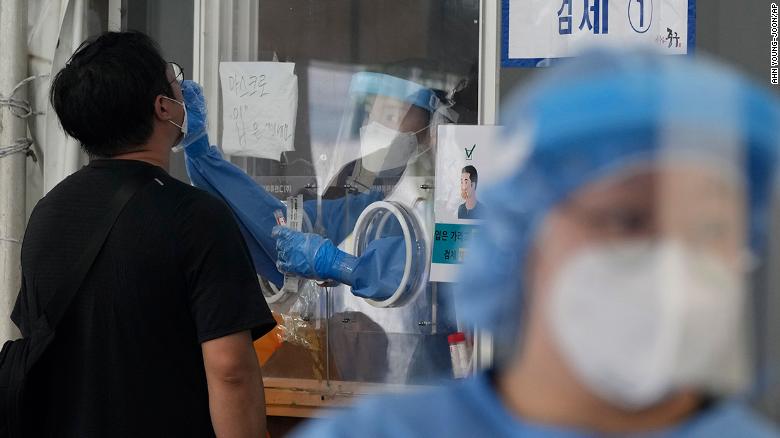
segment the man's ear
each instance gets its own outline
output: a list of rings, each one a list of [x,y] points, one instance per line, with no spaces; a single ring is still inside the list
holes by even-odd
[[[172,109],[171,105],[175,103],[166,98],[162,95],[157,95],[154,102],[154,114],[157,119],[161,121],[167,121],[172,119],[173,117]]]

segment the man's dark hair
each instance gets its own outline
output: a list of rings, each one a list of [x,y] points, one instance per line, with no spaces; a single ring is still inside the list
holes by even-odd
[[[470,181],[474,184],[474,187],[476,191],[476,189],[478,180],[478,176],[477,171],[475,167],[471,165],[467,165],[462,169],[462,173],[466,173],[469,174]]]
[[[159,46],[148,36],[139,32],[107,32],[86,41],[77,49],[63,69],[58,72],[51,85],[50,100],[66,133],[79,141],[88,154],[99,157],[108,157],[130,151],[149,140],[153,129],[154,101],[161,94],[173,97],[171,85],[166,75],[167,64],[160,54]]]

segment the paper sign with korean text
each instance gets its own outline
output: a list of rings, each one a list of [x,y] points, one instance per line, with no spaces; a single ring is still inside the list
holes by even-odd
[[[294,138],[298,99],[298,86],[297,77],[294,73],[294,63],[271,62],[221,62],[219,67],[222,96],[222,149],[226,154],[279,160],[282,152],[294,150]]]

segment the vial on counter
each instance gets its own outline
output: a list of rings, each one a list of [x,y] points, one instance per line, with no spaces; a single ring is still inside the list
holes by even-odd
[[[461,332],[457,332],[448,336],[448,340],[451,358],[453,373],[454,378],[459,379],[464,378],[468,375],[470,366],[470,356],[468,346],[467,346],[465,334]]]

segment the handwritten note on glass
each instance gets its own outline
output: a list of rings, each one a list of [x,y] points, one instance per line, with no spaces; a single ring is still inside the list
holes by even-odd
[[[298,97],[298,88],[297,77],[294,73],[294,63],[270,62],[221,62],[219,68],[222,91],[223,117],[222,148],[226,154],[279,160],[281,152],[294,150],[294,137]]]

